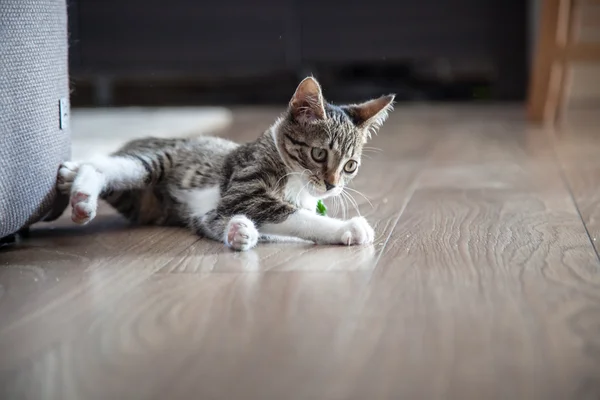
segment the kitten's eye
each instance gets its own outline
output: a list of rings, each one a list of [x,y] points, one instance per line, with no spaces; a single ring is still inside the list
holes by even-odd
[[[347,173],[352,173],[357,170],[358,164],[357,162],[353,160],[349,160],[345,165],[344,167],[344,171]]]
[[[324,149],[314,147],[316,148],[312,148],[311,153],[312,158],[316,161],[318,162],[322,162],[326,160],[327,156],[327,151]]]

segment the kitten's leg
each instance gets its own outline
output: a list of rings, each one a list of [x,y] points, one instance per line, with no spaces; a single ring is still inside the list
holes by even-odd
[[[372,243],[374,239],[374,231],[363,217],[357,217],[347,221],[343,221],[318,215],[313,211],[295,208],[288,203],[282,202],[267,192],[263,187],[250,185],[245,188],[241,186],[236,186],[234,191],[224,193],[217,208],[200,219],[196,218],[193,224],[195,229],[203,234],[216,240],[222,240],[233,248],[239,250],[247,250],[255,245],[260,234],[290,236],[325,244],[355,245]]]
[[[191,225],[197,232],[215,240],[223,241],[227,245],[236,250],[245,251],[255,246],[258,240],[257,222],[274,221],[282,220],[285,216],[294,212],[295,208],[289,204],[280,201],[269,193],[260,181],[256,182],[245,180],[231,183],[229,190],[221,193],[218,205],[204,216],[192,216]]]
[[[250,219],[243,215],[235,215],[230,218],[224,218],[218,214],[214,209],[205,215],[199,220],[196,221],[197,226],[195,226],[196,230],[206,236],[215,240],[222,241],[234,250],[245,251],[254,247],[258,243],[259,234],[254,224]]]
[[[72,212],[72,220],[79,224],[86,224],[95,217],[98,199],[101,193],[110,190],[119,190],[136,189],[146,187],[152,180],[152,170],[149,163],[139,159],[116,156],[104,156],[95,158],[85,162],[66,162],[61,165],[58,174],[57,187],[64,193],[70,193]]]
[[[363,217],[356,217],[347,221],[343,221],[318,215],[307,210],[297,210],[281,221],[261,224],[257,229],[252,219],[259,220],[251,209],[247,211],[250,218],[242,215],[237,215],[230,218],[222,217],[214,209],[197,222],[195,229],[211,239],[223,241],[235,250],[247,250],[255,246],[260,235],[276,235],[300,238],[322,244],[359,245],[372,243],[374,239],[374,231]]]
[[[223,242],[234,249],[244,251],[254,247],[257,243],[259,234],[251,220],[241,214],[234,215],[230,217],[223,217],[223,213],[218,212],[220,193],[218,186],[209,187],[183,191],[177,190],[172,192],[173,197],[186,206],[188,213],[188,220],[193,230],[197,233],[215,240]]]
[[[104,184],[104,177],[91,166],[85,164],[80,166],[77,174],[73,182],[71,193],[70,201],[72,209],[72,221],[78,224],[86,224],[92,220],[96,214],[98,199]]]
[[[276,235],[293,236],[323,244],[359,245],[372,243],[374,239],[374,231],[363,217],[357,217],[344,221],[318,215],[307,210],[301,209],[288,216],[286,219],[278,223],[267,223],[259,227],[259,233],[269,235]]]

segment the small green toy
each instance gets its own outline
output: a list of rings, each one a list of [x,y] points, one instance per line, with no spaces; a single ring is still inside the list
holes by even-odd
[[[327,208],[324,204],[322,200],[318,200],[316,212],[321,215],[325,217],[327,212]]]

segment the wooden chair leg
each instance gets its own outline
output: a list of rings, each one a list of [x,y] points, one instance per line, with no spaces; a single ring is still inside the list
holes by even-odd
[[[559,24],[559,17],[561,6],[561,0],[545,0],[542,5],[541,16],[536,46],[535,56],[531,73],[530,84],[528,99],[528,116],[531,121],[536,122],[543,122],[546,118],[546,113],[551,80],[554,57],[557,51],[557,32]]]
[[[546,105],[544,115],[546,121],[555,122],[563,114],[570,83],[570,60],[565,56],[564,51],[574,43],[573,33],[574,23],[574,14],[575,0],[561,0],[560,5],[556,35],[555,34],[556,51],[551,68],[551,72],[550,83],[548,89]]]

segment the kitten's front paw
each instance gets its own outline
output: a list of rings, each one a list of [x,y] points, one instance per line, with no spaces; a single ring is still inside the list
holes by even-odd
[[[345,222],[343,227],[338,232],[342,244],[347,246],[354,245],[360,245],[373,243],[374,239],[374,231],[364,217],[355,217]]]
[[[259,234],[252,221],[244,216],[239,215],[231,218],[226,229],[225,241],[233,250],[245,251],[255,246],[259,238]]]

